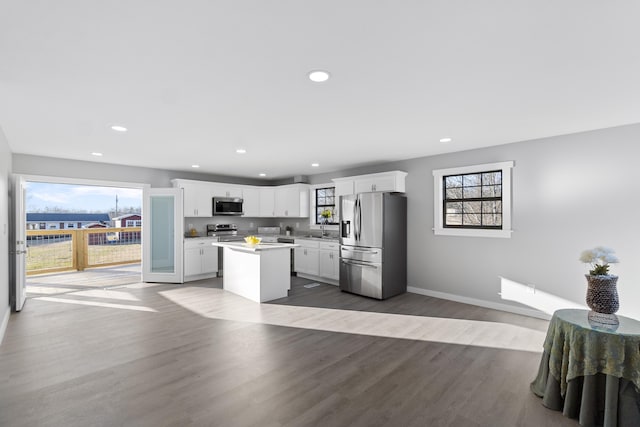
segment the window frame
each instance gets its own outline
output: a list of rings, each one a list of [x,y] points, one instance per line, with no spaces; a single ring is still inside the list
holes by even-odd
[[[331,182],[332,183],[327,183],[310,185],[309,190],[310,188],[309,195],[310,203],[309,228],[318,230],[322,228],[322,224],[316,224],[316,204],[317,194],[316,190],[326,188],[334,188],[334,203],[335,201],[334,210],[334,217],[337,221],[339,218],[339,196],[335,194],[335,183]],[[339,228],[339,223],[329,224],[325,225],[325,230],[332,230],[337,231]]]
[[[434,184],[434,225],[433,230],[435,235],[482,237],[510,238],[513,230],[511,229],[512,211],[511,195],[512,181],[511,173],[514,166],[514,161],[501,162],[460,167],[433,170]],[[501,228],[460,227],[444,227],[444,176],[461,175],[488,172],[492,171],[502,171],[502,224]]]

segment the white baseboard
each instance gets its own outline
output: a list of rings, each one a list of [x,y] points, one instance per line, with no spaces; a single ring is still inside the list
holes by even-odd
[[[525,308],[478,299],[441,292],[408,286],[407,291],[413,293],[462,303],[474,305],[497,310],[538,318],[545,320],[551,319],[551,315],[537,310]]]
[[[3,340],[6,329],[8,325],[9,317],[10,319],[11,308],[12,307],[9,306],[5,307],[5,311],[4,315],[0,324],[0,344],[1,346]]]

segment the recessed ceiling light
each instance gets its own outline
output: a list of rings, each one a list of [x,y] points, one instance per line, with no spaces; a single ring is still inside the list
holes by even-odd
[[[194,164],[190,166],[193,168],[199,168],[200,166],[201,165]]]
[[[236,153],[240,154],[244,154],[246,153],[246,149],[240,148],[236,150]]]
[[[266,174],[264,173],[259,173],[259,176],[262,177],[266,177]]]
[[[122,132],[126,132],[127,130],[127,128],[123,126],[118,125],[115,125],[111,126],[111,129],[115,131]]]
[[[319,163],[312,163],[311,166],[314,167],[319,167]]]
[[[314,70],[310,72],[309,72],[308,76],[311,81],[316,82],[323,82],[327,81],[330,77],[330,76],[329,72],[322,70]]]
[[[447,143],[452,141],[452,138],[448,137],[444,137],[446,138],[441,138],[439,141],[442,143]]]
[[[104,153],[99,152],[92,152],[91,155],[99,157],[104,155],[102,154]]]

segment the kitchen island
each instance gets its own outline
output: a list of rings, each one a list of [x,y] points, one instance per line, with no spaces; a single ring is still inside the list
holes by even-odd
[[[223,289],[260,303],[286,297],[290,288],[290,276],[291,250],[300,245],[285,243],[266,243],[254,245],[237,242],[212,242],[212,246],[217,246],[223,249]]]

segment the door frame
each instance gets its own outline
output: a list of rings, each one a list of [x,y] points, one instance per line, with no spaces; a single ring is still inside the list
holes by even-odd
[[[32,182],[38,182],[58,184],[85,185],[85,186],[104,187],[131,188],[141,189],[144,193],[145,189],[151,188],[150,184],[135,182],[113,181],[84,178],[57,177],[41,175],[19,174],[12,174],[12,186],[14,193],[20,180],[25,183]],[[10,263],[13,267],[12,269],[13,273],[10,281],[12,305],[15,311],[19,311],[23,307],[17,308],[15,304],[17,297],[23,290],[19,290],[18,287],[26,285],[26,268],[20,272],[17,268],[17,253],[16,241],[17,237],[26,232],[26,228],[22,233],[18,228],[22,223],[26,224],[26,204],[23,205],[21,210],[17,204],[18,200],[18,195],[14,194],[11,200],[13,213],[12,230],[13,236],[11,240],[10,250],[12,251],[12,258]],[[145,214],[143,203],[141,203],[141,210],[143,219]],[[20,220],[17,218],[23,218],[24,220]]]

